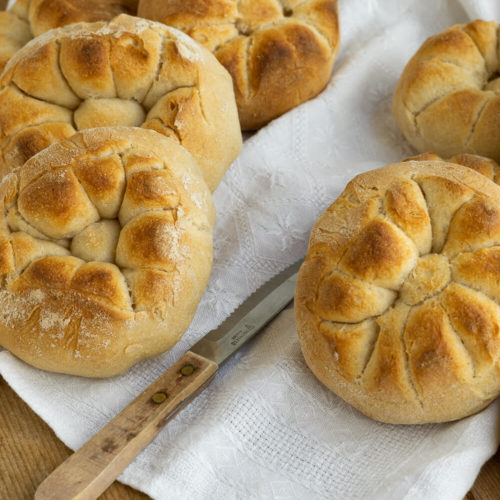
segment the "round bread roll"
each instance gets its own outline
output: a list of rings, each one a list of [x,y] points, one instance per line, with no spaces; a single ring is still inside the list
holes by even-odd
[[[138,0],[21,0],[17,0],[11,10],[29,22],[33,36],[37,36],[51,29],[78,22],[110,21],[119,14],[125,14],[136,15]]]
[[[195,157],[211,190],[215,189],[226,170],[240,152],[242,141],[231,78],[213,55],[180,31],[152,22],[121,14],[110,23],[79,23],[49,31],[30,42],[9,61],[0,80],[0,173],[4,175],[47,146],[72,135],[76,130],[108,126],[140,126],[155,130],[179,142]]]
[[[306,258],[299,272],[295,298],[296,318],[301,347],[308,366],[328,388],[368,416],[382,422],[411,424],[447,421],[461,418],[481,410],[500,394],[500,187],[475,171],[459,165],[442,162],[413,162],[395,164],[359,175],[349,183],[343,193],[320,217],[313,228]]]
[[[497,51],[498,39],[498,28],[496,23],[477,20],[466,25],[456,25],[428,39],[407,64],[397,85],[393,100],[393,112],[395,120],[410,143],[420,152],[433,151],[445,158],[459,153],[475,153],[500,161],[500,98],[499,55]]]
[[[242,130],[253,130],[261,127],[270,121],[320,93],[328,82],[339,47],[339,30],[337,0],[244,0],[236,2],[232,0],[139,0],[138,15],[145,18],[156,20],[183,30],[215,54],[218,59],[232,75]]]
[[[212,235],[215,214],[210,192],[193,157],[174,141],[149,130],[119,127],[86,130],[39,153],[16,172],[6,175],[0,184],[1,211],[0,216],[0,344],[27,363],[46,370],[90,377],[106,377],[118,374],[140,360],[163,352],[176,343],[189,326],[208,281],[212,260]]]
[[[0,73],[2,72],[9,59],[32,38],[30,28],[28,23],[13,13],[0,11]]]

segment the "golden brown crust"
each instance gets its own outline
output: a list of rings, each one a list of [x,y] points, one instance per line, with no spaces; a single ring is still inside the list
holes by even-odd
[[[462,153],[475,153],[500,161],[500,123],[498,119],[500,107],[500,81],[498,77],[499,63],[497,51],[498,41],[498,24],[477,19],[466,25],[456,25],[427,39],[406,66],[398,82],[393,99],[393,114],[397,123],[410,143],[419,151],[434,151],[441,156],[446,157]]]
[[[83,2],[80,0],[32,0],[29,2],[28,13],[31,28],[34,36],[37,36],[51,29],[65,26],[72,23],[83,22],[109,21],[118,15],[123,14],[135,15],[137,12],[137,6],[138,0],[87,0]]]
[[[442,158],[435,153],[424,153],[410,157],[403,161],[444,161],[465,166],[480,173],[497,184],[500,184],[500,165],[493,159],[478,155],[466,153],[458,154],[446,159]]]
[[[32,37],[29,25],[26,20],[22,19],[14,13],[9,12],[0,11],[0,75],[9,59],[23,46],[29,41]]]
[[[500,261],[500,188],[473,169],[445,162],[413,159],[359,175],[349,183],[338,199],[320,216],[312,231],[307,256],[300,270],[295,297],[296,320],[302,350],[308,366],[325,385],[368,416],[389,423],[423,423],[458,419],[480,410],[500,394],[500,291],[497,277]],[[468,160],[478,165],[481,159]]]
[[[318,94],[327,84],[339,47],[339,26],[336,0],[245,0],[237,2],[226,0],[169,0],[139,0],[138,16],[158,21],[181,29],[214,53],[233,78],[242,130],[251,130],[259,128],[287,111]]]
[[[109,23],[81,23],[50,31],[32,41],[12,58],[0,81],[0,173],[4,174],[20,166],[31,156],[51,143],[71,135],[76,130],[104,126],[140,126],[153,129],[178,141],[196,158],[211,189],[215,189],[227,169],[241,149],[241,137],[231,78],[212,55],[183,34],[158,23],[122,15]]]
[[[138,0],[90,0],[83,2],[79,0],[17,0],[8,12],[0,12],[0,74],[10,58],[27,43],[33,38],[53,28],[65,26],[72,23],[83,22],[110,21],[119,14],[136,15]]]
[[[19,170],[6,176],[0,184],[1,211],[0,216],[0,344],[28,363],[47,370],[93,377],[113,376],[140,360],[164,351],[176,343],[190,323],[209,277],[212,257],[212,235],[215,213],[210,193],[193,158],[175,142],[148,130],[117,127],[84,131],[61,143],[52,145],[31,159]]]

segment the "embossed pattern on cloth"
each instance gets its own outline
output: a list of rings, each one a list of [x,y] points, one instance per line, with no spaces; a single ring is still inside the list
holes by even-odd
[[[4,174],[20,166],[32,156],[49,145],[70,136],[77,130],[106,126],[139,126],[155,130],[177,141],[195,157],[209,186],[213,191],[241,148],[241,136],[231,79],[212,54],[181,32],[157,23],[121,14],[110,23],[79,23],[50,31],[31,41],[10,60],[0,80],[0,173]]]
[[[500,127],[498,123],[498,115],[500,111],[500,83],[498,41],[499,27],[495,21],[476,20],[468,24],[455,25],[427,39],[407,64],[398,82],[393,101],[393,112],[397,123],[410,143],[421,152],[434,151],[444,157],[462,153],[476,153],[500,161]]]
[[[500,394],[500,287],[496,278],[500,271],[500,188],[477,172],[451,163],[409,161],[362,174],[351,181],[341,195],[318,220],[313,229],[307,257],[300,271],[296,294],[296,310],[299,334],[305,358],[312,370],[324,384],[370,417],[390,423],[425,423],[457,419],[478,412]]]
[[[336,0],[139,0],[138,16],[158,21],[181,29],[214,53],[218,59],[232,75],[242,130],[252,130],[260,127],[294,107],[318,94],[327,85],[339,47],[339,26]]]
[[[0,217],[0,270],[2,281],[0,292],[0,344],[27,362],[47,370],[93,377],[111,376],[121,372],[137,361],[164,351],[173,345],[188,327],[207,283],[211,267],[214,211],[210,193],[193,158],[174,142],[152,131],[124,128],[106,128],[85,131],[62,143],[53,145],[26,163],[18,172],[7,175],[0,185],[1,212]]]

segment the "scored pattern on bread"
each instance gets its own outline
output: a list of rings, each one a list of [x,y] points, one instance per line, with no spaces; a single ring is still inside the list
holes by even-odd
[[[318,220],[312,231],[308,254],[299,274],[296,296],[296,311],[299,335],[306,362],[325,385],[369,416],[382,421],[396,423],[422,423],[456,419],[478,411],[500,393],[500,188],[476,172],[458,165],[441,162],[409,161],[362,174],[349,183],[344,192]]]
[[[79,0],[17,0],[7,12],[0,11],[0,74],[10,58],[34,37],[54,28],[65,26],[72,23],[81,22],[109,21],[120,14],[136,14],[138,0],[87,0],[83,2]]]
[[[319,93],[328,82],[339,47],[339,32],[337,0],[168,0],[140,0],[137,15],[173,26],[184,31],[212,52],[230,73],[233,79],[242,130],[251,130],[261,127],[271,120]]]
[[[497,119],[500,108],[500,90],[499,55],[497,51],[499,29],[497,23],[477,20],[465,25],[456,25],[426,40],[406,66],[397,85],[393,101],[393,113],[397,123],[410,143],[421,152],[433,151],[446,158],[459,153],[476,153],[500,161],[500,127]]]
[[[36,152],[83,129],[104,126],[140,126],[154,130],[179,142],[195,157],[210,188],[215,189],[224,173],[241,149],[241,135],[230,77],[211,54],[182,33],[157,23],[122,15],[109,23],[79,23],[47,32],[28,44],[10,60],[0,80],[0,174],[19,167]]]
[[[483,175],[497,184],[500,185],[500,165],[493,159],[478,155],[465,153],[456,155],[449,158],[445,159],[434,153],[424,153],[410,157],[403,161],[445,161],[450,163],[454,163],[465,166],[474,170]]]
[[[2,208],[0,218],[0,344],[28,362],[45,369],[89,376],[107,376],[118,373],[140,359],[163,351],[175,343],[188,327],[209,278],[212,255],[212,235],[215,213],[210,193],[193,158],[174,142],[152,131],[124,128],[105,128],[85,131],[59,144],[53,145],[30,160],[17,172],[7,175],[0,185]]]

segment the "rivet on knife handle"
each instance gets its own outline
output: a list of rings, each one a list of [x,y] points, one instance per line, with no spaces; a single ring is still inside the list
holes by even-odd
[[[182,358],[169,369],[108,424],[52,473],[39,487],[34,500],[56,500],[69,499],[88,500],[97,498],[153,439],[170,419],[208,385],[218,368],[216,363],[188,351]]]

